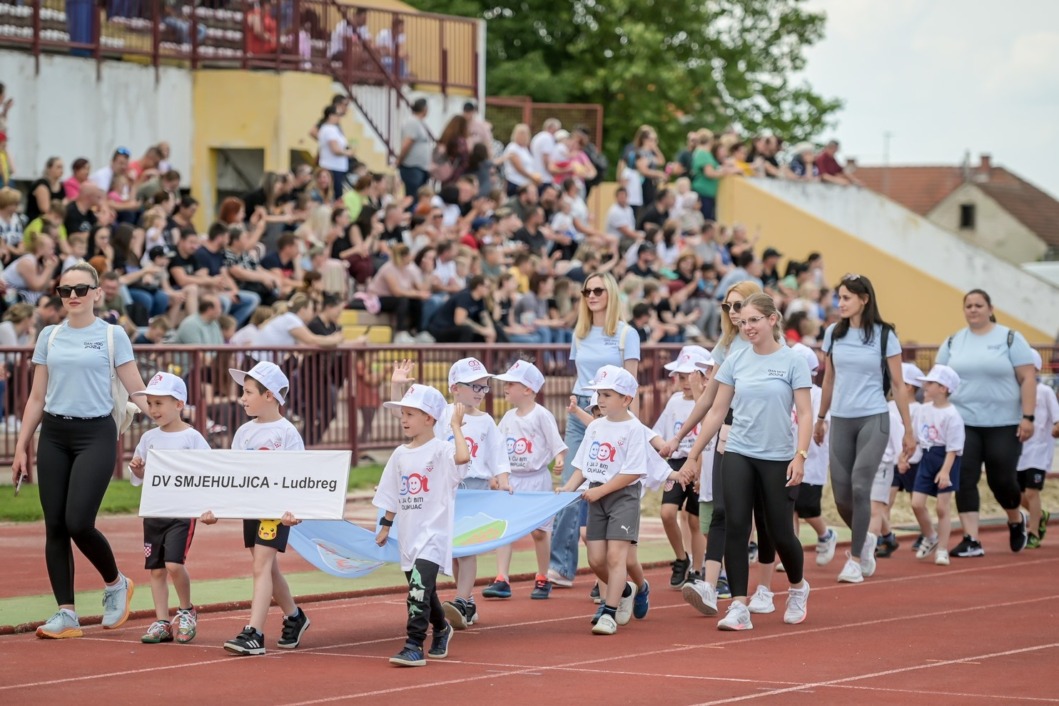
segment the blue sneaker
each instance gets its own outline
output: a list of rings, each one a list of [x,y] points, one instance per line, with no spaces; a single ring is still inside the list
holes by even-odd
[[[67,610],[59,610],[47,621],[36,629],[36,634],[38,638],[57,639],[82,637],[83,633],[76,614]]]
[[[637,591],[634,599],[633,616],[636,619],[642,619],[646,617],[649,609],[649,602],[650,586],[646,579],[645,580],[642,589]]]
[[[504,599],[512,597],[511,585],[506,581],[497,578],[494,582],[485,588],[482,592],[482,596],[486,598],[499,598]]]
[[[729,583],[726,577],[723,576],[718,579],[716,586],[717,590],[717,597],[720,599],[731,599],[732,596]]]
[[[427,656],[432,659],[443,659],[447,657],[448,653],[449,643],[454,633],[454,629],[450,623],[446,622],[446,626],[444,630],[440,632],[435,629],[433,635],[431,646]]]
[[[422,646],[417,646],[406,644],[400,652],[389,659],[389,663],[399,666],[413,667],[426,666],[427,662],[424,656]]]
[[[535,586],[531,594],[531,599],[541,600],[549,598],[552,588],[551,582],[545,578],[538,576],[535,582]]]
[[[104,588],[103,601],[104,610],[101,622],[103,629],[114,629],[119,627],[127,621],[130,613],[130,608],[135,586],[133,581],[120,574],[117,586]]]

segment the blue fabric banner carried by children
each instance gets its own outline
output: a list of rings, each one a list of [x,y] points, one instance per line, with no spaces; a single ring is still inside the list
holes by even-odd
[[[513,542],[527,535],[565,507],[579,498],[580,493],[526,493],[510,494],[496,491],[458,490],[456,496],[454,532],[454,557],[463,557],[486,553]],[[375,532],[346,521],[307,520],[292,528],[289,543],[304,559],[322,571],[340,578],[357,578],[367,575],[387,563],[400,562],[396,528],[392,530],[385,546],[375,545]]]

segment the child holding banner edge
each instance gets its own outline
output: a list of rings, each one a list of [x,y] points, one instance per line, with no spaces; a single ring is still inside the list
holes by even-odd
[[[470,468],[471,452],[462,430],[466,408],[460,402],[453,405],[449,424],[453,437],[453,443],[437,438],[434,427],[446,410],[445,398],[434,388],[424,385],[412,385],[400,400],[383,403],[385,408],[400,412],[403,434],[411,440],[395,450],[385,467],[372,503],[384,512],[376,538],[378,546],[384,546],[395,517],[399,518],[398,537],[402,567],[408,582],[407,642],[398,654],[390,658],[391,663],[400,666],[423,666],[427,664],[423,650],[428,625],[433,625],[433,639],[427,658],[442,659],[446,658],[453,629],[437,596],[436,583],[438,573],[451,574],[456,490]]]
[[[297,606],[279,566],[277,554],[285,551],[291,526],[301,523],[288,511],[280,520],[243,520],[244,545],[251,550],[253,561],[253,592],[250,621],[240,634],[224,644],[224,650],[239,655],[265,655],[263,628],[273,598],[284,612],[282,635],[276,645],[283,649],[295,649],[311,623],[303,610]],[[290,451],[304,451],[304,443],[298,431],[280,412],[289,388],[289,381],[280,368],[272,362],[260,362],[249,371],[229,369],[230,375],[243,389],[240,401],[251,420],[237,430],[232,440],[233,450]],[[216,520],[211,511],[201,517],[204,524],[213,524]]]
[[[197,630],[197,615],[191,600],[191,583],[184,563],[194,535],[195,521],[191,519],[147,518],[143,519],[145,568],[151,572],[151,582],[156,618],[140,641],[149,644],[168,642],[188,643],[195,638]],[[149,414],[158,426],[143,434],[135,450],[130,466],[132,486],[142,485],[148,453],[151,449],[166,450],[198,449],[209,450],[210,446],[200,433],[180,418],[187,399],[186,385],[180,377],[160,371],[150,381],[145,390],[132,394],[146,396]],[[169,597],[167,577],[171,579],[179,600],[175,628],[169,619]]]

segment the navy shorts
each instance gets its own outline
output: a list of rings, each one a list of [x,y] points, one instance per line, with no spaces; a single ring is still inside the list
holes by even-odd
[[[936,497],[940,493],[954,492],[959,490],[960,480],[961,456],[957,455],[950,471],[950,478],[952,485],[943,490],[939,490],[938,486],[933,480],[943,466],[947,453],[944,446],[936,446],[924,451],[923,457],[919,464],[913,488],[914,492],[921,493]]]
[[[913,491],[918,469],[918,463],[913,463],[905,473],[901,473],[895,469],[891,487],[897,488],[899,492],[903,492],[912,493]]]
[[[264,546],[273,548],[280,552],[285,552],[290,532],[290,526],[284,525],[278,520],[243,520],[244,547],[249,548],[256,546]]]
[[[1045,470],[1033,469],[1022,470],[1017,472],[1020,489],[1024,492],[1029,489],[1043,490],[1046,474]]]

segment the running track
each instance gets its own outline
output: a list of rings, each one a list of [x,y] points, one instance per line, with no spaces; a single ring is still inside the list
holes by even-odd
[[[649,571],[653,588],[651,614],[608,637],[590,635],[588,620],[595,608],[586,597],[590,582],[582,576],[573,590],[556,590],[548,602],[529,601],[527,584],[515,584],[516,597],[506,602],[480,602],[484,622],[454,636],[449,659],[418,669],[397,669],[385,662],[403,643],[404,604],[402,595],[355,598],[305,605],[313,624],[298,651],[271,649],[264,658],[229,657],[219,646],[242,627],[246,612],[203,614],[198,637],[191,645],[140,645],[145,620],[112,632],[88,627],[84,639],[50,642],[22,634],[0,638],[0,704],[116,704],[134,701],[293,704],[375,703],[420,704],[441,700],[480,704],[600,703],[719,704],[751,702],[773,704],[867,703],[874,704],[1010,704],[1059,703],[1059,581],[1059,543],[1015,556],[1006,550],[1006,531],[985,534],[986,559],[956,560],[948,569],[916,561],[905,544],[894,558],[880,561],[877,576],[856,587],[836,584],[840,556],[827,568],[808,565],[807,578],[813,586],[807,621],[799,627],[782,624],[783,595],[777,591],[777,613],[756,617],[754,631],[723,634],[668,588],[668,570]],[[270,645],[278,636],[279,614],[274,608],[265,635]],[[773,585],[778,588],[786,579],[779,573]]]

